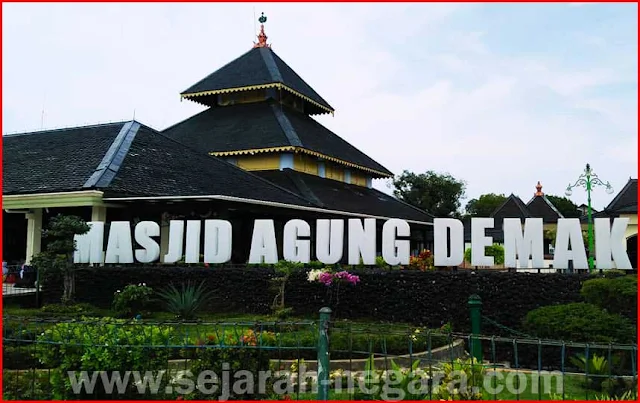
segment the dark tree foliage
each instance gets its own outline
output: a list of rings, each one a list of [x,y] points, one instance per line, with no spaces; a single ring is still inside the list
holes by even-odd
[[[392,184],[394,188],[394,195],[405,202],[422,209],[437,217],[460,217],[459,210],[461,206],[461,199],[465,198],[466,183],[446,173],[443,174],[432,171],[428,171],[420,174],[416,174],[405,170],[402,174],[394,178]]]
[[[546,195],[547,199],[556,207],[565,218],[578,218],[582,215],[577,205],[570,200],[565,197],[556,196],[552,195]]]
[[[73,257],[76,247],[74,236],[84,234],[88,232],[90,228],[88,224],[80,217],[70,215],[66,216],[61,214],[51,218],[47,229],[43,231],[43,237],[49,239],[46,251],[41,253],[34,257],[33,264],[40,270],[56,271],[62,275],[64,284],[64,289],[62,298],[62,302],[66,304],[73,302],[75,290],[75,275]]]
[[[503,194],[488,193],[482,195],[476,199],[471,199],[466,205],[465,209],[468,216],[475,217],[490,217],[491,214],[506,201],[507,197]]]

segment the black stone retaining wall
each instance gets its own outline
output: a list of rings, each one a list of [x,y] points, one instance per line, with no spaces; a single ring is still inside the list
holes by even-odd
[[[378,269],[358,269],[350,272],[360,274],[361,281],[357,286],[341,285],[338,293],[319,283],[308,283],[305,271],[293,274],[286,287],[286,304],[297,315],[315,316],[321,307],[330,306],[338,319],[349,319],[363,318],[394,322],[405,322],[434,327],[450,322],[456,332],[469,332],[469,312],[466,299],[472,294],[479,294],[483,302],[482,314],[506,326],[517,328],[528,311],[541,306],[581,301],[580,288],[587,275],[492,272],[448,271],[421,272],[413,271],[386,271]],[[76,273],[76,300],[109,308],[115,291],[129,284],[145,283],[157,290],[171,283],[204,281],[215,294],[207,310],[215,312],[254,313],[268,313],[275,294],[270,281],[275,275],[272,268],[228,268],[129,266],[82,269]],[[62,294],[62,280],[60,276],[44,275],[43,303],[58,303]],[[488,334],[499,334],[498,329],[486,329]]]

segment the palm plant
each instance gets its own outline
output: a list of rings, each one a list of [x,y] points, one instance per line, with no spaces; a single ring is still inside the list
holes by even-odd
[[[204,280],[197,286],[189,281],[186,284],[182,283],[180,289],[171,284],[166,288],[157,292],[157,293],[165,303],[168,311],[176,315],[177,318],[185,320],[191,320],[195,318],[198,310],[206,304],[213,294],[206,288]]]

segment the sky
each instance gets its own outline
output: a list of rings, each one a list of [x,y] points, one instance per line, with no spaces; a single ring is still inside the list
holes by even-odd
[[[434,4],[296,4],[272,3],[209,4],[4,3],[2,16],[3,134],[134,119],[160,130],[202,111],[203,106],[178,98],[181,91],[251,49],[258,28],[256,19],[262,11],[269,18],[264,28],[274,51],[337,110],[335,114],[315,118],[397,175],[404,170],[420,173],[429,170],[449,174],[468,183],[465,202],[484,193],[514,193],[528,202],[539,180],[546,194],[563,195],[568,184],[576,181],[587,163],[618,192],[631,177],[637,178],[638,74],[637,4],[572,3],[542,4]],[[593,208],[602,209],[614,198],[599,187],[592,194]],[[576,189],[571,198],[577,205],[586,202],[586,192]],[[389,193],[388,181],[376,179],[374,187]]]

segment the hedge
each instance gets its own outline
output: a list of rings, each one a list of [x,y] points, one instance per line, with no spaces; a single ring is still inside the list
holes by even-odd
[[[286,286],[286,306],[293,308],[293,315],[315,317],[322,306],[330,306],[334,311],[334,317],[342,319],[371,319],[380,321],[403,322],[432,327],[437,327],[450,322],[454,331],[469,332],[467,300],[470,295],[477,294],[482,298],[484,315],[506,326],[520,328],[524,317],[530,311],[542,306],[582,301],[580,293],[581,285],[589,276],[576,274],[551,274],[499,272],[441,271],[426,272],[389,270],[366,268],[351,271],[360,275],[361,281],[357,286],[342,285],[339,298],[328,293],[329,289],[320,283],[308,283],[305,270],[292,275]],[[269,312],[275,294],[270,280],[276,276],[272,268],[228,268],[129,266],[117,267],[85,268],[76,273],[76,301],[107,308],[111,306],[114,292],[130,284],[144,283],[157,290],[172,282],[177,283],[189,280],[197,282],[204,281],[215,294],[207,310],[214,312],[224,312],[265,314]],[[61,278],[53,274],[43,275],[43,299],[46,304],[59,302],[62,292]],[[486,329],[496,335],[498,329]]]

